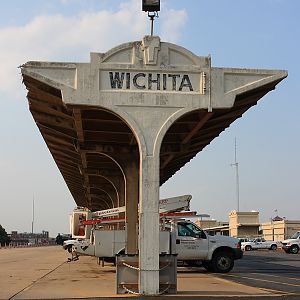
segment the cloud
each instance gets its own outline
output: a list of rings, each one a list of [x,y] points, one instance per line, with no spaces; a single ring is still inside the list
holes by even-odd
[[[160,34],[162,39],[167,41],[170,42],[176,43],[178,40],[183,30],[182,30],[186,21],[187,17],[186,11],[182,10],[177,11],[173,9],[169,9],[171,10],[165,11],[161,14],[162,20],[161,32]]]
[[[4,27],[0,28],[0,42],[2,46],[0,49],[0,57],[2,58],[0,72],[0,93],[6,97],[11,97],[18,98],[24,91],[24,87],[21,87],[21,80],[20,71],[16,67],[30,60],[69,61],[89,61],[89,52],[104,52],[124,42],[135,40],[140,40],[143,36],[149,32],[149,22],[144,12],[140,11],[140,0],[130,0],[122,3],[116,11],[111,11],[105,10],[90,12],[82,12],[73,16],[65,16],[60,14],[52,15],[43,15],[34,17],[30,22],[22,26]],[[179,36],[180,30],[186,19],[185,11],[168,10],[167,7],[164,13],[165,17],[161,22],[160,29],[162,38],[171,42],[176,42]]]

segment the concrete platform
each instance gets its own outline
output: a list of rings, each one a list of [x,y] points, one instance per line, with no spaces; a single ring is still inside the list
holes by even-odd
[[[100,299],[107,298],[137,298],[137,296],[132,294],[120,295],[116,295],[115,268],[109,264],[104,267],[98,266],[96,258],[92,257],[80,257],[79,261],[67,263],[68,254],[60,247],[56,246],[51,247],[4,249],[0,249],[0,264],[1,268],[0,279],[0,299],[77,299],[96,298]],[[270,291],[235,283],[216,277],[202,269],[178,268],[178,292],[175,296],[166,294],[161,297],[168,298],[197,298],[202,297],[206,298],[213,297],[239,297],[256,296],[273,297],[278,295]]]

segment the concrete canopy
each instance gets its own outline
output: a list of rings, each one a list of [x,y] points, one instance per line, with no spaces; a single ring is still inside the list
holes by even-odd
[[[197,57],[185,49],[168,43],[161,43],[156,39],[158,47],[152,47],[157,53],[160,49],[160,56],[152,56],[160,62],[156,64],[142,63],[143,58],[136,53],[145,45],[139,42],[124,44],[111,50],[104,54],[91,53],[91,64],[73,63],[28,62],[22,66],[23,81],[28,91],[29,108],[44,139],[78,206],[86,206],[93,210],[116,205],[116,200],[110,199],[115,197],[112,184],[103,180],[91,180],[96,174],[117,177],[122,177],[124,173],[109,155],[120,158],[139,157],[135,134],[122,118],[107,109],[106,100],[95,103],[92,98],[92,83],[85,87],[88,91],[82,98],[81,104],[74,100],[73,93],[79,91],[84,83],[81,77],[86,73],[92,78],[94,69],[100,64],[94,60],[101,59],[106,68],[111,64],[111,69],[128,70],[138,67],[158,71],[163,66],[163,72],[169,72],[163,57],[168,50],[168,64],[172,69],[185,70],[193,73],[206,71],[208,77],[204,104],[202,108],[195,105],[195,109],[182,114],[184,104],[197,93],[158,92],[153,108],[163,110],[167,107],[172,111],[173,122],[164,135],[160,150],[160,184],[164,183],[232,123],[270,91],[287,75],[286,71],[214,68],[210,68],[210,57]],[[145,100],[139,105],[145,107],[147,91],[134,92]],[[104,90],[102,94],[110,100],[113,96]],[[176,102],[171,105],[167,103],[172,96]],[[101,186],[106,193],[101,190],[95,190],[96,185]],[[128,98],[126,92],[122,90],[124,98]],[[122,102],[119,95],[116,102]],[[180,110],[179,117],[174,116]],[[101,152],[107,155],[96,155]],[[119,107],[123,104],[116,103]],[[88,66],[88,71],[84,70]]]

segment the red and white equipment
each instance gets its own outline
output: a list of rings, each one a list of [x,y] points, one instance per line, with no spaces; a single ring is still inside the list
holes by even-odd
[[[125,222],[126,219],[123,217],[120,218],[116,217],[110,217],[112,218],[95,219],[85,220],[81,221],[81,224],[85,225],[89,225],[104,224],[114,223]],[[160,218],[162,219],[164,218],[168,219],[173,218],[182,218],[193,217],[197,217],[196,211],[185,211],[181,212],[172,212],[160,213]]]
[[[190,195],[182,195],[184,196],[180,196],[169,198],[159,200],[159,212],[162,213],[167,212],[182,211],[186,211],[190,209],[190,202],[192,198],[192,196]]]
[[[126,206],[111,208],[109,209],[92,212],[86,208],[76,208],[73,212],[70,221],[72,237],[79,239],[89,238],[92,226],[98,224],[121,223],[126,221]],[[159,200],[159,212],[161,218],[178,218],[191,217],[197,214],[194,212],[189,212],[190,207],[191,195],[185,195],[169,198]],[[120,216],[121,212],[124,214]]]
[[[193,196],[189,195],[180,196],[169,198],[159,200],[159,212],[161,218],[171,218],[178,217],[176,218],[185,217],[191,217],[196,215],[196,212],[192,212],[188,211],[190,207],[190,202]],[[84,219],[79,222],[83,225],[93,225],[101,223],[103,224],[125,222],[125,217],[117,217],[121,213],[126,213],[126,206],[121,206],[123,207],[118,207],[100,211],[96,211],[91,214],[92,219]]]

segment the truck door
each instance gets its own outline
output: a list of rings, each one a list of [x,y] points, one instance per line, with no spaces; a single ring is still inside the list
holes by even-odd
[[[257,238],[255,242],[256,245],[255,246],[256,249],[260,249],[264,247],[263,246],[262,239],[258,238]]]
[[[205,259],[207,255],[208,251],[208,240],[204,231],[199,228],[194,224],[190,222],[178,222],[177,225],[176,248],[178,255],[178,260],[201,259]]]

